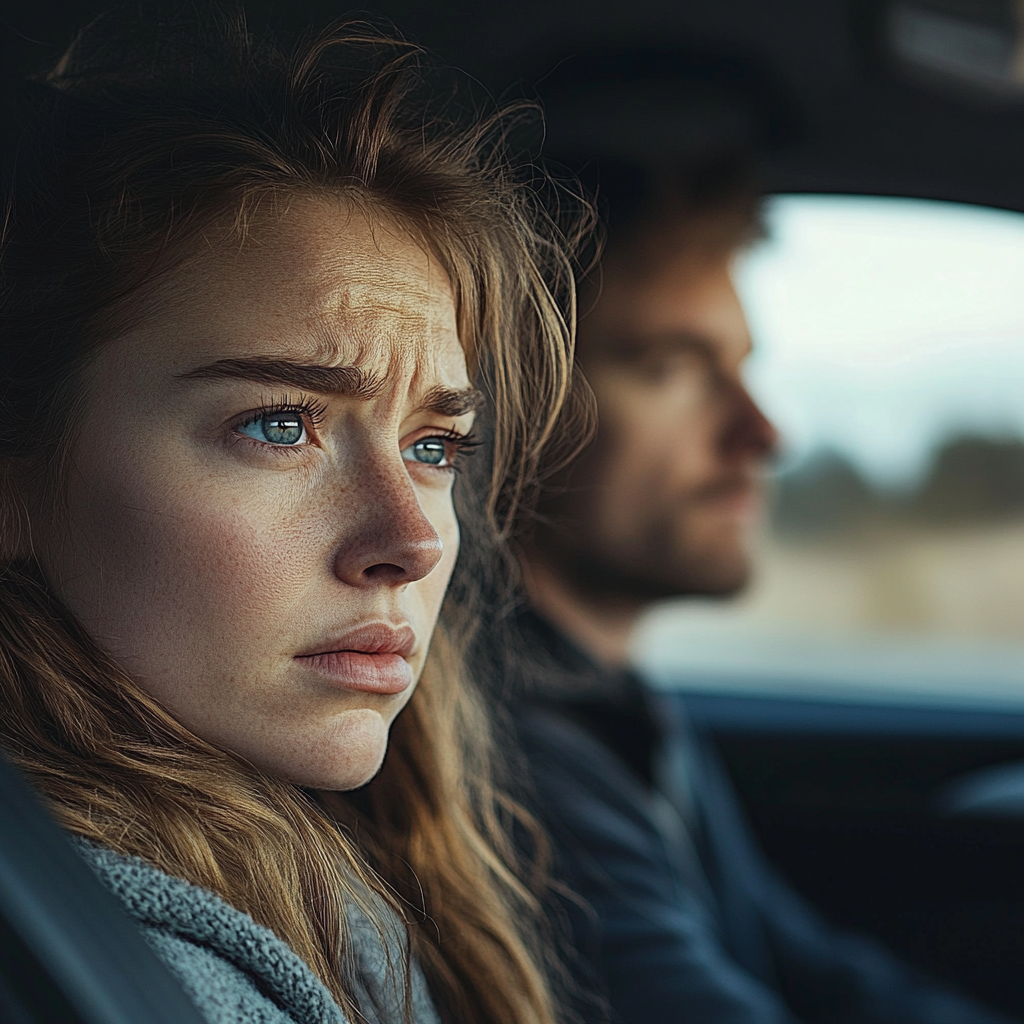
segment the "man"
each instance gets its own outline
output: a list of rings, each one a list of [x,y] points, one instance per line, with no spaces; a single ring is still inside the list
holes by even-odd
[[[720,167],[705,175],[672,174],[606,161],[598,165],[599,191],[609,219],[599,289],[583,290],[578,359],[598,401],[598,435],[575,464],[551,483],[521,562],[531,608],[520,616],[537,658],[514,718],[531,770],[538,808],[555,842],[558,870],[593,910],[572,913],[581,976],[590,966],[605,987],[614,1018],[627,1024],[759,1024],[853,1022],[992,1024],[1004,1018],[914,973],[875,944],[831,929],[764,862],[724,775],[669,702],[661,701],[626,669],[629,636],[639,615],[655,599],[680,595],[732,595],[742,590],[750,573],[749,531],[760,510],[763,471],[776,446],[776,433],[743,385],[743,367],[752,347],[749,330],[730,275],[732,259],[758,230],[754,194]]]

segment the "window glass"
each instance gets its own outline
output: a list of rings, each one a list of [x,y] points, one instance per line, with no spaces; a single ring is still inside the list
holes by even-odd
[[[783,434],[784,446],[773,480],[771,514],[756,545],[754,582],[740,598],[724,601],[674,600],[654,610],[637,633],[635,648],[639,665],[665,686],[839,695],[871,693],[880,698],[1024,703],[1024,214],[921,200],[823,196],[779,196],[766,204],[767,238],[739,263],[736,274],[757,346],[747,373],[752,391]]]

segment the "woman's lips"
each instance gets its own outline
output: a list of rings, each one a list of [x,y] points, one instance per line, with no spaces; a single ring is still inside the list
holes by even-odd
[[[348,650],[342,650],[302,657],[298,658],[312,669],[345,689],[360,692],[384,694],[399,694],[410,686],[413,680],[412,668],[402,655],[391,653],[370,653]]]
[[[415,647],[415,634],[409,625],[393,626],[386,623],[371,623],[349,630],[330,640],[317,645],[318,649],[296,656],[297,660],[341,688],[353,691],[382,694],[399,694],[413,683],[413,674],[408,659]]]

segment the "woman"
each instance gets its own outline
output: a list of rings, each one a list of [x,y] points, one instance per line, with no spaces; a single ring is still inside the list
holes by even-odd
[[[536,927],[537,895],[519,878],[507,830],[521,815],[493,786],[487,722],[461,665],[486,546],[510,520],[571,389],[572,284],[559,234],[502,163],[499,120],[467,127],[437,108],[415,49],[349,24],[283,54],[226,20],[194,24],[116,18],[94,22],[48,76],[29,87],[11,163],[0,281],[4,573],[0,593],[2,743],[212,1021],[389,1020],[550,1023],[556,1016]],[[455,476],[485,396],[493,409],[491,479],[481,495]],[[478,542],[456,565],[461,540],[455,502]]]

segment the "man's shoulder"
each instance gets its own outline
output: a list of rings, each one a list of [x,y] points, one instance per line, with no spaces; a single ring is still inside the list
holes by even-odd
[[[578,720],[572,709],[559,702],[545,700],[522,701],[512,709],[512,718],[517,732],[525,747],[533,748],[545,756],[575,760],[574,754],[583,754],[586,759],[593,758],[599,760],[614,756],[613,752],[589,729]]]
[[[616,752],[575,716],[571,708],[552,703],[530,702],[519,705],[513,712],[513,719],[521,749],[526,757],[532,782],[543,804],[580,814],[595,801],[633,817],[645,815],[650,792],[644,780],[621,759]]]

